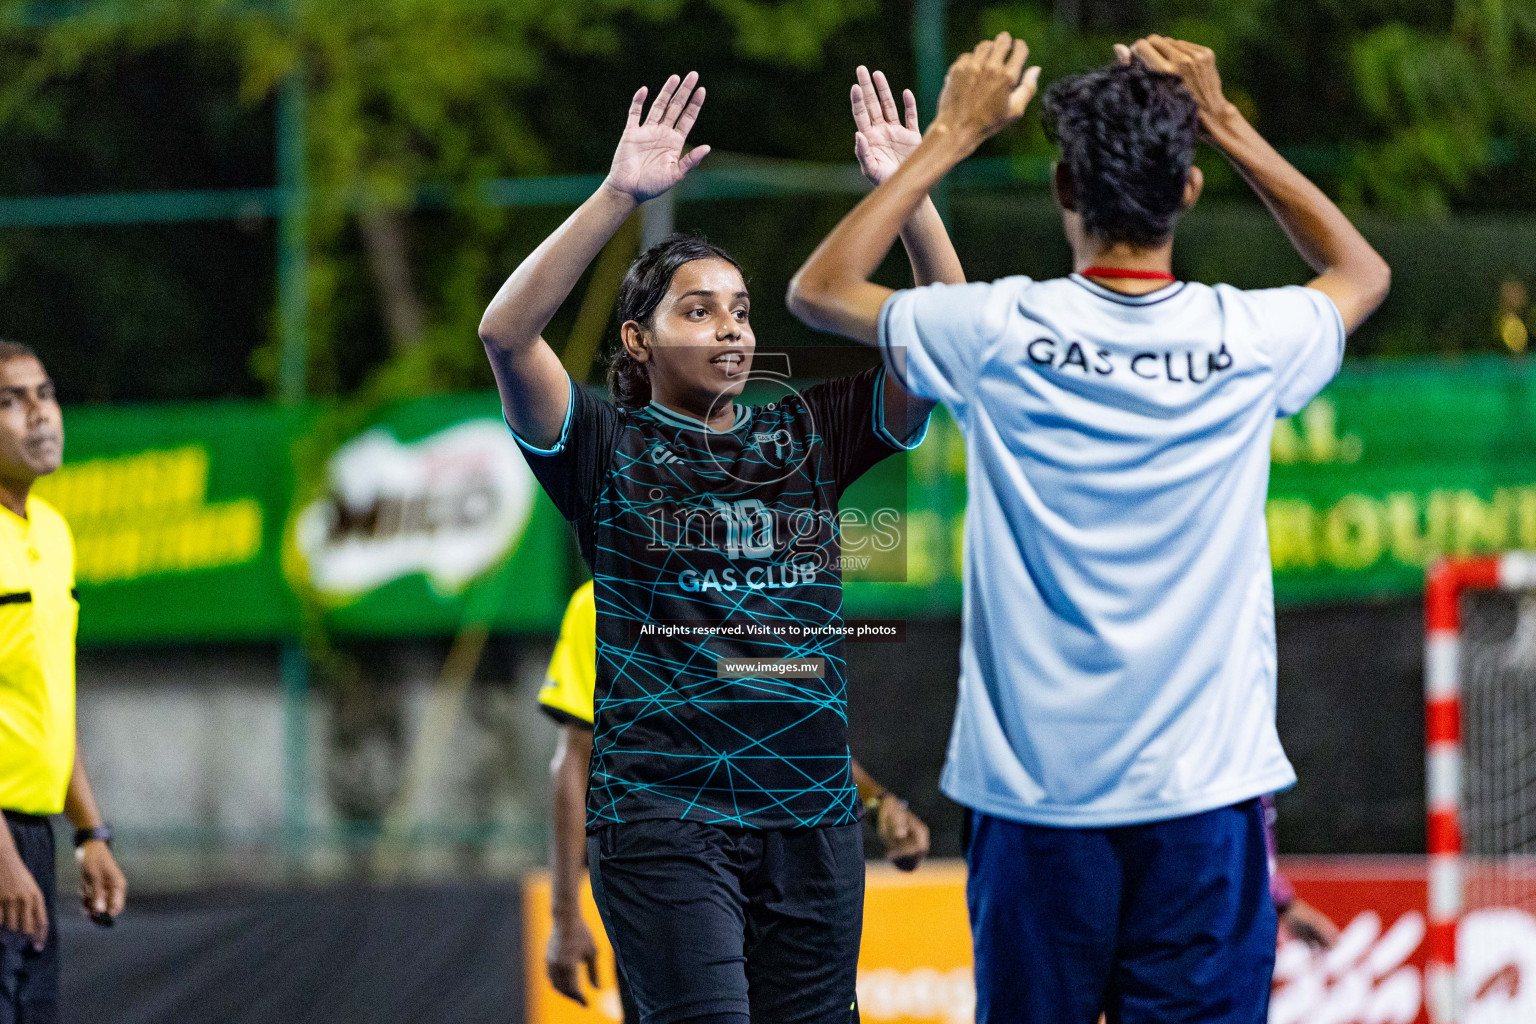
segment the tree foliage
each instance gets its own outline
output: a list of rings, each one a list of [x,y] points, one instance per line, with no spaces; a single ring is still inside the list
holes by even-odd
[[[1120,3],[1057,0],[986,7],[981,21],[988,32],[1004,27],[1038,41],[1047,76],[1105,63],[1109,44],[1151,31],[1193,39],[1216,49],[1233,99],[1277,142],[1300,146],[1320,158],[1315,162],[1346,203],[1403,216],[1439,216],[1454,208],[1510,204],[1530,206],[1536,195],[1516,159],[1536,142],[1536,0],[1232,0],[1223,3],[1168,0]]]
[[[259,4],[238,0],[147,0],[59,5],[10,1],[0,86],[0,128],[67,136],[69,95],[82,79],[113,73],[139,56],[169,48],[214,55],[232,68],[245,109],[271,111],[284,82],[296,76],[303,84],[313,240],[310,275],[313,381],[319,391],[349,390],[344,364],[355,300],[341,293],[360,284],[356,256],[365,248],[381,306],[393,301],[413,306],[403,318],[382,318],[384,334],[419,321],[419,337],[392,338],[394,359],[377,366],[366,390],[377,395],[477,383],[484,363],[465,339],[473,336],[496,243],[506,234],[506,214],[475,207],[473,185],[484,178],[543,174],[559,169],[560,132],[583,132],[583,127],[542,125],[528,114],[556,61],[579,61],[591,75],[606,75],[625,60],[625,24],[686,33],[688,22],[707,18],[725,30],[710,59],[729,55],[793,69],[815,64],[826,37],[873,6],[832,0],[710,0],[690,5],[668,0],[295,0]],[[450,196],[451,260],[419,256],[405,216],[426,187]],[[267,380],[276,374],[272,343],[255,352],[254,369]],[[402,283],[422,295],[401,295]],[[390,261],[403,252],[410,266]]]
[[[0,192],[11,195],[272,186],[278,91],[294,75],[305,83],[311,216],[312,392],[385,398],[407,392],[487,384],[473,328],[494,283],[561,217],[560,210],[493,211],[478,204],[473,183],[488,177],[602,171],[633,87],[696,67],[711,94],[696,135],[718,153],[828,161],[852,157],[845,89],[857,62],[883,67],[896,83],[913,84],[910,6],[839,0],[0,0],[0,123],[11,159],[0,165]],[[1536,193],[1527,155],[1536,141],[1536,0],[950,0],[950,51],[1004,27],[1027,38],[1050,78],[1106,62],[1110,44],[1153,29],[1213,45],[1233,96],[1272,140],[1305,158],[1305,168],[1353,208],[1432,218],[1457,211],[1530,208]],[[258,394],[275,374],[271,223],[255,220],[218,226],[0,232],[0,284],[12,297],[0,331],[65,342],[83,393],[101,399]],[[731,243],[782,260],[782,204],[733,207]],[[992,149],[1046,155],[1050,148],[1032,122]],[[1206,171],[1216,191],[1232,177],[1206,154]],[[808,224],[836,214],[835,204],[803,206]],[[424,190],[438,199],[431,210],[417,206]]]

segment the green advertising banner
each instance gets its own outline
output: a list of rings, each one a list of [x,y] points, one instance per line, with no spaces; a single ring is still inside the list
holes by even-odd
[[[570,532],[536,484],[502,422],[494,393],[420,399],[387,409],[339,444],[307,480],[296,480],[295,446],[315,429],[323,412],[245,403],[70,409],[66,415],[68,461],[37,490],[60,508],[76,532],[83,642],[273,639],[297,635],[308,613],[322,615],[338,634],[375,636],[448,635],[473,622],[499,631],[553,631],[577,575]],[[1523,361],[1486,359],[1456,365],[1416,363],[1351,367],[1301,413],[1276,425],[1268,519],[1277,598],[1284,605],[1413,596],[1422,591],[1424,568],[1437,557],[1536,547],[1536,373]],[[941,409],[920,449],[880,465],[845,495],[842,518],[848,614],[863,617],[931,617],[958,614],[964,491],[964,439]]]
[[[548,630],[557,625],[569,587],[568,530],[537,486],[505,428],[494,395],[474,394],[410,402],[383,412],[371,427],[337,447],[302,499],[297,497],[293,451],[318,414],[252,403],[69,409],[66,413],[67,463],[36,489],[68,519],[76,536],[82,643],[265,639],[295,636],[311,608],[339,633],[357,635],[443,635],[473,621],[503,630]]]
[[[284,540],[283,565],[288,584],[326,609],[330,625],[339,632],[356,635],[444,635],[472,623],[500,630],[545,631],[556,629],[572,584],[568,527],[538,486],[501,417],[499,398],[493,393],[444,396],[398,404],[377,417],[372,426],[338,446],[328,461],[325,479],[297,499]]]
[[[1282,603],[1345,601],[1421,594],[1425,568],[1437,558],[1514,549],[1536,549],[1536,376],[1526,362],[1490,358],[1453,366],[1420,363],[1351,368],[1297,416],[1278,423],[1272,448],[1273,465],[1267,515],[1277,598]]]
[[[289,450],[304,414],[253,403],[211,403],[179,406],[70,408],[65,412],[66,462],[58,472],[38,482],[36,492],[58,508],[71,525],[76,540],[81,642],[133,642],[189,638],[252,639],[294,634],[300,619],[299,603],[281,575],[278,556],[293,484]]]

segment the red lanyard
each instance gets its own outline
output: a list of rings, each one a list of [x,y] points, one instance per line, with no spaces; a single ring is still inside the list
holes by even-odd
[[[1117,279],[1173,282],[1177,280],[1173,274],[1165,271],[1146,270],[1100,267],[1094,266],[1080,272],[1083,277],[1095,277],[1105,279]]]

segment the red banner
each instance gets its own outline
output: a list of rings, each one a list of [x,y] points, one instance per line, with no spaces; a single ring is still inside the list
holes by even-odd
[[[1426,933],[1426,862],[1421,858],[1300,858],[1283,860],[1282,867],[1302,898],[1330,916],[1344,931],[1334,950],[1315,954],[1298,942],[1283,943],[1279,950],[1269,1024],[1413,1024],[1427,1020],[1424,1002],[1424,940]],[[1536,1024],[1536,873],[1531,862],[1512,861],[1496,868],[1469,863],[1467,879],[1468,910],[1457,932],[1457,982],[1462,1004],[1461,1024]]]

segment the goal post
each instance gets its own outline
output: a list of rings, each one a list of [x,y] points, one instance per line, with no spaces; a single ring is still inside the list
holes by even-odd
[[[1440,560],[1428,570],[1425,595],[1426,644],[1425,653],[1428,921],[1425,999],[1432,1024],[1458,1024],[1470,993],[1458,990],[1457,975],[1458,927],[1469,909],[1498,904],[1524,890],[1500,889],[1507,865],[1536,853],[1536,700],[1536,552],[1515,552],[1496,556]]]

